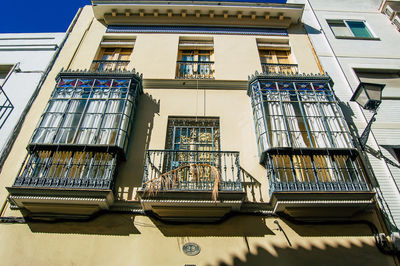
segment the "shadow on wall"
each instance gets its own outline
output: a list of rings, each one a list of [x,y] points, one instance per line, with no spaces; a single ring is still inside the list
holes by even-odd
[[[106,235],[114,235],[127,236],[131,234],[140,234],[140,233],[134,224],[134,216],[131,214],[104,214],[89,221],[74,221],[52,222],[41,222],[37,221],[33,222],[32,221],[28,222],[28,226],[33,233],[49,233],[72,234]]]
[[[313,27],[303,23],[304,24],[300,23],[301,24],[290,25],[292,26],[288,29],[288,33],[290,34],[303,35],[307,33],[310,34],[320,34],[321,32]]]
[[[247,196],[247,200],[252,202],[261,201],[259,202],[264,202],[262,195],[261,187],[261,183],[251,175],[251,174],[241,167],[240,170],[241,170],[243,181],[242,179],[242,184]],[[251,198],[249,198],[250,196],[251,194]]]
[[[115,186],[116,196],[116,200],[133,200],[135,189],[141,187],[142,183],[146,150],[148,149],[153,127],[154,116],[159,113],[160,105],[160,101],[152,98],[153,97],[145,92],[140,98],[137,108],[134,124],[128,149],[127,161],[121,163],[118,169],[118,173]]]
[[[358,129],[357,128],[354,122],[353,118],[355,114],[349,105],[349,103],[345,103],[341,101],[339,101],[339,106],[341,109],[345,119],[349,128],[352,139],[356,139],[359,135]]]
[[[340,101],[339,104],[349,128],[351,136],[353,140],[357,140],[363,132],[359,132],[354,122],[353,118],[355,115],[349,104],[350,103],[345,103]],[[374,149],[367,145],[366,145],[363,152],[359,155],[363,157],[365,165],[364,165],[366,169],[373,169],[370,160],[366,154],[369,154],[376,158],[380,160],[385,160],[389,165],[395,163],[388,158],[382,155],[382,152]],[[369,182],[376,193],[376,197],[383,205],[387,206],[387,203],[385,199],[382,195],[379,183],[376,178],[374,171],[368,170],[367,171],[370,177]],[[387,211],[383,210],[382,213],[388,225],[393,231],[397,231],[398,229],[396,225],[392,223],[393,217],[391,213],[389,208],[387,208]]]
[[[353,266],[360,265],[360,266],[375,265],[383,266],[390,265],[395,265],[393,257],[381,254],[375,246],[371,246],[361,241],[351,241],[347,241],[336,244],[329,244],[323,240],[317,245],[290,247],[281,247],[277,244],[273,244],[267,249],[261,246],[257,246],[248,251],[245,255],[240,257],[235,256],[232,263],[220,262],[211,264],[223,266],[232,265],[236,266],[247,265],[257,266],[258,265],[266,265],[271,266],[280,265],[304,265],[308,266],[331,265],[349,265]]]
[[[167,237],[214,237],[212,236],[221,237],[262,237],[266,235],[275,235],[266,225],[264,217],[246,216],[241,216],[232,217],[220,223],[214,224],[166,224],[158,220],[152,219],[152,221],[156,227],[160,230],[163,235]]]
[[[316,35],[321,33],[321,31],[307,24],[303,24],[308,34],[316,34]]]

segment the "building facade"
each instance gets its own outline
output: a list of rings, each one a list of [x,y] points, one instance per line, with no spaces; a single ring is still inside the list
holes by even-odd
[[[357,3],[347,3],[343,1],[336,1],[334,5],[328,1],[309,1],[303,19],[304,23],[309,25],[307,29],[323,67],[331,76],[336,84],[340,84],[341,91],[336,89],[336,93],[349,109],[347,114],[349,123],[357,132],[360,137],[374,113],[361,108],[355,103],[349,101],[360,82],[381,84],[385,85],[382,94],[382,103],[377,112],[376,122],[372,124],[372,130],[369,140],[364,151],[373,170],[377,184],[376,192],[379,196],[378,201],[389,225],[396,232],[400,220],[399,212],[399,159],[398,108],[398,97],[400,60],[397,50],[397,44],[400,38],[395,22],[398,1],[365,1]]]
[[[349,126],[340,95],[343,89],[324,71],[302,21],[305,4],[270,1],[266,3],[195,1],[97,1],[79,10],[64,46],[30,110],[1,173],[2,222],[18,223],[0,227],[5,246],[1,250],[2,260],[9,264],[63,264],[190,265],[307,265],[311,264],[392,265],[397,263],[393,243],[386,241],[387,228],[375,197],[375,184],[364,155],[353,142],[354,129]]]
[[[54,57],[64,38],[65,33],[35,33],[25,34],[0,34],[0,83],[2,90],[0,101],[1,102],[0,119],[0,151],[1,155],[0,164],[3,164],[24,120],[26,114],[35,98],[41,84],[46,76],[50,64],[54,61]]]

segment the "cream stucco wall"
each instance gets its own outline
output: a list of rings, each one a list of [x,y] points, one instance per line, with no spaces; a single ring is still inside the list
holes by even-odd
[[[187,264],[204,265],[338,265],[394,265],[392,257],[382,255],[376,248],[369,228],[359,224],[348,226],[296,225],[274,217],[242,215],[230,218],[218,224],[195,224],[177,225],[165,224],[145,216],[113,213],[102,215],[90,221],[49,223],[29,221],[25,224],[0,225],[0,255],[3,265],[183,265]],[[164,149],[168,116],[216,116],[220,118],[221,136],[221,150],[239,151],[241,167],[249,174],[243,177],[248,201],[265,203],[269,201],[267,176],[265,168],[259,164],[250,101],[245,88],[213,87],[210,82],[200,80],[195,88],[186,88],[183,82],[173,88],[145,87],[138,106],[129,149],[127,161],[120,165],[116,182],[117,200],[137,201],[136,192],[142,181],[145,149]],[[18,138],[0,175],[0,201],[5,202],[7,195],[5,186],[11,186],[26,155],[26,147],[53,90],[56,76],[62,68],[87,69],[98,51],[99,44],[105,34],[105,27],[101,22],[94,20],[91,7],[85,7],[29,114]],[[261,70],[256,41],[256,36],[214,35],[215,81],[227,80],[240,81],[247,80],[248,75]],[[161,79],[167,83],[175,78],[175,72],[179,34],[137,34],[131,65],[144,75],[144,79]],[[307,38],[301,28],[289,29],[289,43],[302,72],[318,73],[318,67]],[[195,242],[201,246],[200,254],[192,258],[182,253],[182,245],[188,242]],[[380,224],[373,213],[361,218]],[[10,216],[21,216],[7,207],[4,214]],[[284,231],[279,231],[275,219],[282,227]]]
[[[358,225],[334,227],[320,226],[298,226],[279,219],[247,216],[234,217],[220,224],[202,225],[169,225],[141,216],[108,214],[88,222],[42,223],[38,222],[25,225],[0,225],[0,253],[2,265],[139,265],[143,266],[162,265],[329,265],[395,265],[392,257],[381,255],[375,246],[373,238],[367,236],[369,229],[364,225]],[[183,245],[189,242],[197,243],[202,250],[195,256],[186,256],[182,250]],[[275,221],[278,221],[283,230],[279,230]]]

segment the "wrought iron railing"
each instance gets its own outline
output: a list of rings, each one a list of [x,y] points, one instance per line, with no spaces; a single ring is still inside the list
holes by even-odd
[[[340,155],[273,155],[268,157],[267,163],[268,175],[270,187],[270,195],[274,192],[366,192],[370,191],[366,176],[359,158],[352,159],[348,156]]]
[[[99,189],[112,189],[113,177],[116,164],[116,156],[108,153],[90,152],[54,151],[37,151],[27,156],[15,181],[13,187],[46,188],[76,188]]]
[[[177,61],[177,71],[176,78],[181,79],[213,79],[214,77],[214,62],[208,61]]]
[[[93,60],[91,67],[91,71],[116,71],[126,70],[128,65],[130,61],[128,60]]]
[[[298,65],[296,64],[282,64],[266,63],[262,63],[262,69],[263,73],[280,73],[293,74],[298,73]]]
[[[194,151],[156,150],[148,150],[146,154],[146,159],[144,168],[143,187],[144,191],[150,193],[174,191],[179,192],[191,191],[189,192],[201,191],[217,193],[220,191],[229,191],[231,192],[242,191],[241,175],[239,163],[239,152],[211,151]]]
[[[8,97],[5,93],[1,85],[0,88],[0,130],[4,124],[14,108],[13,104],[11,102]]]

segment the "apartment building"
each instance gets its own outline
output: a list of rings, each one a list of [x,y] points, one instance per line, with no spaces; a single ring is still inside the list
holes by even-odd
[[[62,264],[97,265],[111,264],[138,265],[307,265],[311,264],[380,265],[396,265],[395,244],[387,241],[388,231],[375,197],[373,175],[363,154],[353,141],[353,129],[349,127],[337,92],[342,90],[324,70],[301,21],[305,5],[280,1],[257,2],[215,1],[116,1],[93,0],[91,6],[84,6],[76,16],[68,38],[29,112],[1,173],[2,222],[14,223],[0,227],[0,236],[7,245],[0,251],[5,264]]]
[[[49,66],[54,61],[54,57],[64,38],[65,33],[22,33],[18,34],[0,34],[0,122],[0,169],[3,164],[24,120],[25,115],[28,111],[38,92],[40,85],[46,76]]]
[[[399,168],[399,144],[398,97],[400,61],[397,45],[400,40],[400,36],[395,23],[398,1],[363,1],[348,3],[344,1],[337,1],[333,3],[329,1],[310,1],[306,6],[303,22],[308,25],[307,29],[323,68],[330,74],[336,85],[340,84],[335,91],[337,95],[346,106],[349,125],[356,131],[359,138],[368,126],[372,129],[368,141],[362,149],[373,171],[374,178],[377,183],[375,190],[380,207],[384,214],[386,222],[391,229],[396,233],[400,221],[399,208]],[[349,102],[359,85],[364,83],[383,84],[382,102],[375,114],[373,111],[363,109],[356,102]]]

